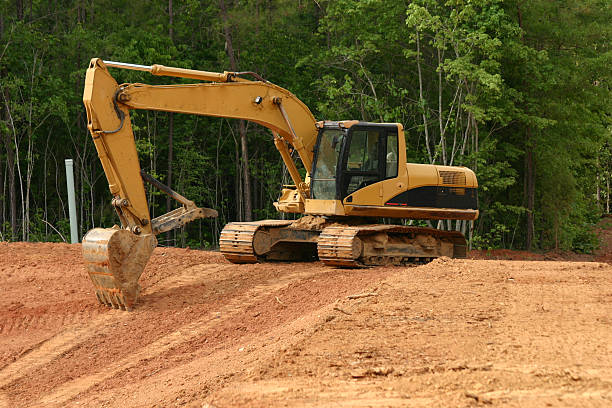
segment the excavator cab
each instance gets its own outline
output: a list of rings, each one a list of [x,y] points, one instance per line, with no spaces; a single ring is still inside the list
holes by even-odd
[[[316,145],[311,183],[312,198],[322,200],[342,200],[357,191],[372,184],[398,177],[398,161],[399,145],[398,128],[396,124],[379,124],[363,122],[326,122],[319,132]]]

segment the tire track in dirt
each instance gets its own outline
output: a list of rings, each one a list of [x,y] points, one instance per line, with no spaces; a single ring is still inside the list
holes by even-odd
[[[9,408],[10,406],[8,397],[2,392],[0,392],[0,408]]]
[[[211,312],[195,321],[185,325],[149,344],[137,352],[129,355],[115,362],[110,363],[102,370],[95,373],[78,378],[61,386],[51,394],[42,397],[35,405],[40,406],[49,406],[53,405],[62,406],[76,396],[114,376],[125,370],[138,366],[143,361],[151,359],[171,350],[176,347],[200,337],[205,333],[243,313],[244,309],[259,302],[265,297],[284,288],[295,282],[313,277],[319,274],[328,272],[324,269],[313,269],[301,272],[295,270],[291,273],[273,278],[262,284],[257,285],[242,295],[233,299],[223,307]],[[169,286],[191,283],[193,279],[200,280],[202,276],[186,274],[178,276],[172,276],[167,279]],[[224,269],[232,268],[232,264],[213,266],[207,275],[211,276]],[[160,282],[159,287],[167,291],[168,287],[165,282]]]
[[[108,326],[80,328],[81,338],[71,344],[71,339],[80,336],[72,336],[64,341],[55,339],[59,346],[55,352],[58,358],[47,358],[42,352],[35,355],[44,359],[39,366],[39,373],[33,373],[21,381],[11,381],[25,376],[8,376],[0,388],[4,387],[13,402],[19,401],[20,406],[29,406],[44,393],[44,387],[48,386],[47,382],[54,385],[46,394],[79,375],[87,375],[95,369],[97,362],[93,365],[85,366],[85,372],[79,362],[83,355],[87,356],[91,348],[107,340],[107,344],[123,344],[123,349],[116,357],[109,353],[106,360],[111,363],[148,344],[146,338],[144,343],[134,338],[144,338],[123,332],[124,337],[117,331],[118,327],[137,325],[147,326],[150,332],[156,330],[156,326],[151,324],[152,319],[158,318],[166,323],[169,317],[181,314],[180,310],[192,308],[184,303],[184,299],[192,299],[191,306],[195,306],[198,314],[203,310],[218,310],[209,306],[220,296],[231,301],[233,291],[243,292],[249,288],[249,283],[255,274],[259,281],[278,281],[279,274],[266,268],[255,268],[224,264],[209,264],[203,263],[180,270],[183,275],[168,275],[153,284],[153,289],[147,286],[139,308],[133,313],[115,311],[122,319],[110,319]],[[176,331],[177,327],[165,326],[162,323],[160,335],[170,334],[165,329]],[[47,379],[39,375],[43,371],[54,373],[54,379]],[[77,371],[66,371],[66,366],[76,368]],[[23,394],[15,390],[31,389]],[[175,294],[181,294],[177,302]],[[103,312],[109,309],[99,307]],[[231,282],[240,282],[241,286]],[[227,304],[227,300],[223,300],[222,304]],[[96,333],[87,333],[88,329]],[[18,366],[27,366],[27,362]],[[202,287],[206,289],[192,289]],[[113,334],[118,336],[113,339]]]
[[[245,382],[235,382],[222,391],[231,394],[257,396],[252,399],[246,399],[236,398],[228,402],[222,399],[221,407],[236,406],[266,407],[272,405],[272,401],[283,401],[286,406],[305,408],[330,407],[340,408],[344,407],[357,408],[386,407],[384,408],[435,407],[442,406],[436,398],[445,392],[439,391],[437,396],[418,395],[404,396],[386,391],[381,391],[377,384],[359,383],[348,380],[339,380],[321,387],[315,379],[304,377],[300,377],[287,380],[282,379],[259,381],[255,383]],[[309,399],[304,399],[292,394],[299,390],[317,389],[316,395]]]
[[[90,321],[93,316],[101,313],[103,311],[80,310],[66,314],[58,315],[50,313],[39,314],[32,311],[22,313],[24,314],[3,318],[0,322],[0,334],[4,335],[19,334],[25,331],[38,330],[42,329],[47,330],[62,327],[80,322]]]
[[[190,268],[184,269],[182,274],[178,275],[171,275],[163,279],[158,280],[145,288],[140,296],[146,296],[162,290],[169,290],[178,288],[192,284],[196,282],[206,282],[210,279],[222,274],[226,271],[230,271],[235,268],[235,265],[219,264],[209,264],[204,272],[203,270],[196,268]]]
[[[110,379],[97,384],[64,403],[64,405],[77,402],[86,406],[129,406],[134,404],[133,395],[139,395],[138,406],[202,406],[202,395],[218,388],[229,378],[258,375],[262,363],[267,366],[266,362],[282,350],[312,335],[336,313],[334,300],[360,291],[383,276],[387,276],[389,272],[381,269],[373,271],[365,277],[364,271],[340,270],[317,268],[317,273],[303,274],[303,279],[290,281],[288,286],[266,294],[244,306],[218,324],[212,325],[199,336],[183,342],[152,360],[142,360],[137,366],[118,372]],[[258,330],[235,331],[236,327],[252,326],[255,320]],[[318,299],[316,286],[334,289],[322,294],[322,299]],[[178,398],[170,384],[183,384]],[[277,318],[268,320],[270,313]],[[42,399],[35,403],[40,406]]]
[[[45,365],[64,354],[74,347],[100,332],[106,326],[110,323],[114,323],[125,320],[129,315],[116,311],[109,310],[108,313],[103,314],[84,326],[69,327],[56,335],[36,345],[15,361],[4,368],[0,372],[0,389],[11,383],[21,378],[40,367]]]
[[[561,391],[557,390],[548,390],[540,388],[534,389],[521,389],[494,391],[481,394],[481,396],[486,398],[490,401],[494,400],[501,401],[515,400],[525,404],[529,402],[534,403],[538,401],[555,399],[567,403],[572,400],[572,405],[577,407],[594,406],[600,406],[599,402],[603,400],[612,400],[612,392],[608,389],[586,389],[578,392],[574,392],[566,390]]]

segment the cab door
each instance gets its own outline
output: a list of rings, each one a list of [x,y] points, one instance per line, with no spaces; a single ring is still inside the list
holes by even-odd
[[[343,200],[354,193],[369,186],[387,179],[397,177],[398,171],[398,130],[396,125],[359,124],[352,126],[349,130],[342,155],[341,171],[339,175],[339,199]],[[380,192],[375,192],[382,197],[382,185],[380,185]],[[374,189],[370,187],[370,193],[374,193]],[[350,196],[347,202],[352,201]]]

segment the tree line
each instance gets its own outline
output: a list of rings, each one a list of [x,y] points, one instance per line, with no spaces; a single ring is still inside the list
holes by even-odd
[[[63,159],[74,158],[80,236],[93,227],[116,224],[105,177],[88,131],[82,99],[85,71],[91,57],[146,65],[157,64],[213,71],[253,71],[299,96],[319,119],[400,122],[406,128],[407,156],[410,162],[468,166],[478,174],[480,218],[473,224],[472,245],[485,248],[568,249],[590,252],[597,244],[591,228],[602,213],[610,213],[610,183],[612,176],[612,11],[607,0],[550,1],[498,0],[242,0],[125,2],[117,0],[1,0],[0,11],[0,240],[61,241],[69,234]],[[219,210],[219,219],[199,221],[159,239],[161,244],[198,247],[215,246],[221,229],[226,222],[279,217],[271,204],[289,179],[267,129],[244,121],[132,110],[134,131],[143,169],[201,205]],[[118,82],[181,83],[180,79],[154,77],[145,73],[113,70]],[[148,191],[152,216],[160,215],[175,206],[164,194]],[[455,228],[451,223],[439,223],[438,227]]]

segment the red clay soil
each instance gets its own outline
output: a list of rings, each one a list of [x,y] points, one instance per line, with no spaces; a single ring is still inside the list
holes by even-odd
[[[534,261],[532,260],[545,261],[551,260],[558,261],[591,261],[612,263],[612,216],[607,216],[602,218],[595,228],[595,232],[599,238],[600,246],[593,254],[581,254],[568,251],[562,251],[560,250],[541,253],[526,251],[501,249],[485,250],[475,250],[469,252],[469,259],[520,260],[525,260]]]
[[[612,266],[602,262],[573,261],[452,260],[444,258],[423,266],[361,269],[335,269],[316,263],[232,265],[215,252],[157,247],[141,279],[143,292],[133,313],[114,310],[98,305],[82,263],[79,245],[56,244],[0,243],[0,407],[64,407],[68,406],[125,407],[176,406],[201,407],[299,407],[344,406],[348,407],[461,406],[612,406]],[[600,252],[596,258],[609,261],[611,252]]]
[[[599,239],[600,243],[600,247],[596,253],[596,260],[602,262],[606,262],[612,264],[612,215],[608,214],[606,217],[601,220],[597,227],[597,232]]]

